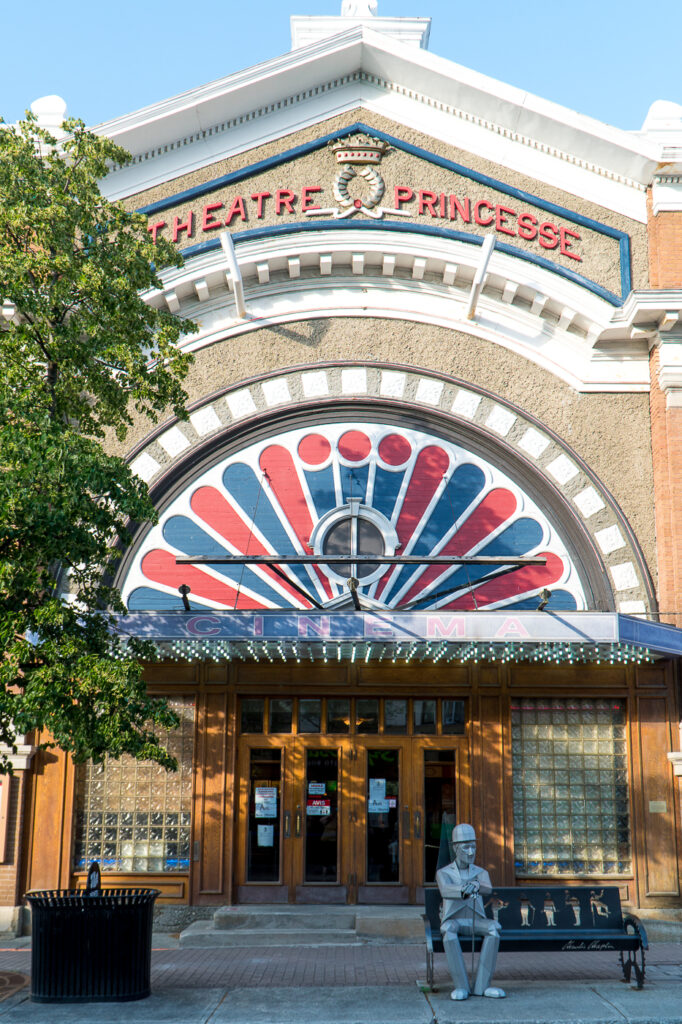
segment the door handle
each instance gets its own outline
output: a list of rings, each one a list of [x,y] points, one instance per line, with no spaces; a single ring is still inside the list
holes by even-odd
[[[409,807],[405,804],[403,811],[403,839],[410,839],[410,814]]]
[[[421,839],[421,811],[415,811],[414,818],[414,839]]]
[[[300,837],[301,833],[302,818],[301,811],[301,806],[297,805],[296,809],[295,822],[295,837]]]
[[[284,811],[284,838],[290,838],[291,832],[291,815],[289,811]]]

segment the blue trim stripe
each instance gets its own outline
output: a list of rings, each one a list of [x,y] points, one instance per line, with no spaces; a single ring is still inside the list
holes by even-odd
[[[359,121],[349,126],[240,169],[140,208],[138,212],[148,215],[154,214],[242,181],[323,148],[329,142],[356,132],[368,133],[389,143],[393,148],[398,149],[523,202],[618,241],[620,253],[622,299],[631,291],[631,255],[630,238],[628,234],[619,230],[504,183],[369,126]],[[583,283],[588,279],[576,274],[574,278]],[[195,247],[184,251],[193,255]]]
[[[346,230],[351,229],[403,232],[440,237],[480,246],[483,242],[483,236],[427,225],[416,224],[412,222],[382,221],[380,227],[376,222],[360,221],[356,222],[328,220],[319,220],[312,222],[283,224],[232,233],[234,242],[247,241],[274,236],[330,229]],[[497,250],[543,268],[586,289],[615,306],[622,305],[623,299],[591,280],[570,269],[556,264],[542,256],[499,241],[496,245]],[[183,256],[187,259],[220,249],[220,241],[215,238],[180,250]]]

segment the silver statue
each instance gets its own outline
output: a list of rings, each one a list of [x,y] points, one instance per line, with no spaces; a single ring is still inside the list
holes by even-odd
[[[341,16],[350,17],[366,17],[377,16],[378,0],[342,0],[341,12]]]
[[[436,879],[443,901],[441,916],[441,930],[448,965],[455,987],[451,994],[452,1000],[464,1000],[472,993],[460,943],[460,936],[471,936],[480,935],[483,940],[473,991],[474,995],[498,998],[506,997],[502,989],[491,986],[500,940],[500,923],[486,917],[481,894],[491,894],[492,885],[487,871],[474,865],[476,850],[476,838],[474,828],[468,824],[459,824],[452,831],[454,861],[437,872]]]

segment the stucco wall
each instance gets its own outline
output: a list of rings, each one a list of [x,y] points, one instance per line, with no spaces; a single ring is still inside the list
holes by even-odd
[[[648,261],[646,227],[603,208],[403,126],[362,108],[358,108],[267,144],[180,177],[130,198],[126,203],[132,208],[145,206],[343,128],[357,121],[500,181],[631,235],[633,288],[647,287]],[[580,262],[560,253],[559,248],[547,250],[534,241],[497,232],[498,239],[553,261],[596,282],[620,295],[619,241],[549,213],[544,213],[515,199],[396,148],[382,159],[381,169],[386,185],[385,205],[392,208],[394,184],[470,198],[472,208],[479,198],[507,205],[519,213],[528,210],[553,223],[578,232],[581,240],[570,243],[582,258]],[[176,215],[182,223],[191,209],[195,211],[193,236],[181,231],[177,243],[183,247],[216,236],[201,232],[199,222],[202,208],[209,202],[224,201],[224,208],[212,216],[225,218],[235,196],[244,195],[246,220],[235,214],[228,229],[236,231],[307,219],[299,210],[302,186],[321,185],[325,191],[312,199],[320,205],[336,205],[331,188],[338,168],[330,151],[325,147],[204,197],[176,205],[150,217],[150,224],[166,221],[160,233],[172,237],[171,229]],[[249,198],[259,190],[273,193],[282,188],[292,189],[299,197],[293,214],[276,215],[274,199],[264,201],[261,218],[257,218],[257,204]],[[399,219],[481,234],[495,230],[475,224],[423,215]],[[368,190],[367,182],[361,182],[358,195]],[[404,208],[414,210],[416,202]]]

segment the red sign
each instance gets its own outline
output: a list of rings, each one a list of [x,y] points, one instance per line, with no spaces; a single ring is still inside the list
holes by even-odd
[[[396,215],[445,222],[455,228],[461,225],[492,227],[499,235],[533,242],[545,251],[557,251],[559,255],[575,261],[583,261],[575,246],[581,239],[580,233],[548,220],[543,221],[532,212],[484,199],[473,200],[453,194],[434,192],[400,185],[394,188],[394,210]],[[321,186],[304,186],[299,193],[287,188],[234,196],[226,201],[212,201],[170,221],[161,220],[149,225],[148,230],[155,242],[159,231],[168,229],[174,242],[182,242],[240,223],[262,220],[268,214],[277,217],[299,217],[317,210],[327,213],[318,203],[324,190]],[[390,218],[391,208],[382,208]]]

